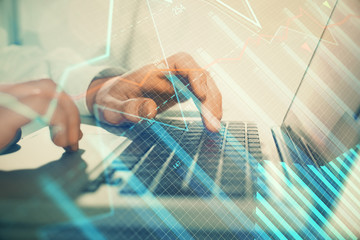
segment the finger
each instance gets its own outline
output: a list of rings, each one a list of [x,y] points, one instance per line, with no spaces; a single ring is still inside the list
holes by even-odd
[[[184,53],[178,53],[168,58],[168,62],[170,66],[172,66],[176,69],[175,74],[179,74],[187,79],[190,85],[192,90],[197,98],[201,101],[203,101],[207,98],[208,78],[209,74],[197,64],[195,60],[188,54]]]
[[[150,119],[154,118],[157,113],[157,106],[155,102],[151,99],[147,98],[134,98],[123,101],[111,97],[107,102],[106,106],[103,110],[103,116],[106,122],[113,124],[120,124],[126,122],[131,122],[135,123],[139,122],[142,118]]]
[[[58,106],[51,119],[49,129],[50,127],[51,138],[55,145],[62,147],[66,147],[69,145],[68,142],[67,132],[68,124],[67,117],[64,110],[59,106]]]
[[[2,135],[0,139],[0,154],[4,152],[5,152],[19,141],[21,137],[22,131],[21,133],[21,128],[15,130],[11,128],[3,128],[5,129],[1,129]]]
[[[80,128],[80,133],[79,140],[81,140],[83,136],[83,133],[81,129]]]
[[[79,147],[79,142],[75,142],[77,143],[71,145],[71,143],[69,146],[65,147],[64,148],[65,151],[68,152],[74,152],[78,151]],[[80,129],[80,134],[79,139],[80,141],[83,136],[83,134],[81,130]]]
[[[201,113],[203,121],[204,124],[207,129],[212,132],[217,132],[219,131],[221,127],[221,123],[220,123],[222,116],[223,112],[222,111],[222,97],[220,92],[216,86],[214,81],[210,80],[212,81],[209,81],[208,96],[206,100],[202,103],[201,109]]]
[[[77,108],[74,103],[69,96],[64,93],[62,93],[59,97],[59,103],[65,111],[64,115],[65,114],[67,118],[67,140],[69,147],[70,151],[77,151],[78,149],[78,142],[80,138],[80,119],[79,112]]]
[[[56,123],[58,124],[51,125],[49,126],[50,130],[51,138],[55,145],[59,146],[60,147],[66,147],[68,146],[67,139],[67,135],[65,123],[61,124],[62,123]]]

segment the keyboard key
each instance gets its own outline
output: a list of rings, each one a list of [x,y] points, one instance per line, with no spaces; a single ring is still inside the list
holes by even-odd
[[[183,189],[182,187],[182,183],[185,178],[186,174],[186,173],[181,167],[175,170],[169,170],[164,174],[154,192],[156,195],[171,196],[185,196],[193,194],[187,189]]]
[[[254,139],[250,138],[248,140],[249,143],[256,143],[260,144],[260,140],[257,138]]]
[[[221,152],[214,153],[208,152],[204,153],[202,153],[198,156],[198,160],[196,161],[201,162],[212,162],[216,161],[215,162],[219,160],[221,156]]]
[[[199,152],[193,175],[188,183],[183,183],[188,173],[188,166],[175,153],[154,191],[154,195],[171,197],[174,196],[181,196],[204,197],[211,196],[212,184],[216,179],[218,172],[220,159],[223,158],[222,169],[219,187],[223,190],[226,195],[232,198],[241,197],[246,195],[246,178],[249,167],[251,172],[256,168],[259,159],[262,159],[259,136],[256,124],[246,124],[242,122],[237,122],[223,123],[220,134],[206,132],[201,121],[195,121],[188,124],[189,131],[178,130],[171,127],[164,126],[164,128],[174,139],[185,152],[192,158]],[[141,194],[147,191],[156,176],[172,152],[172,150],[158,138],[157,134],[154,134],[151,129],[147,129],[137,138],[132,143],[119,157],[119,161],[115,162],[110,170],[115,172],[138,167],[137,171],[134,175],[142,184],[136,185],[134,190],[128,183],[121,191],[122,194]],[[108,184],[118,184],[122,182],[121,173],[117,178],[117,174],[109,174]],[[170,125],[184,125],[183,121],[169,121]],[[155,146],[145,159],[142,158],[150,149],[154,144]],[[253,179],[257,178],[256,171],[249,176]],[[249,152],[254,158],[248,159],[247,148]],[[141,166],[135,166],[139,163],[140,159],[144,160]],[[97,185],[93,185],[93,189],[96,189]],[[197,179],[200,175],[203,179]]]
[[[246,183],[245,179],[244,178],[240,179],[242,178],[233,177],[235,178],[222,178],[221,181],[221,185],[222,187],[233,188],[239,188]]]
[[[248,137],[253,135],[254,136],[259,136],[259,135],[258,131],[248,131],[247,134]]]
[[[256,153],[251,153],[251,156],[256,159],[258,160],[262,160],[263,156],[261,152],[254,152]]]
[[[217,171],[218,173],[218,169],[216,168],[205,168],[203,169],[206,174],[207,174],[209,178],[213,179],[215,182]]]
[[[223,164],[222,173],[223,173],[222,177],[227,178],[225,177],[230,177],[234,175],[240,175],[244,174],[247,168],[248,168],[247,164],[244,164],[232,162],[224,162]]]
[[[245,151],[241,152],[237,152],[235,153],[229,152],[225,152],[224,157],[225,162],[227,160],[233,161],[236,160],[241,160],[246,161],[247,157],[247,155]]]
[[[261,149],[257,147],[254,148],[250,147],[249,146],[249,151],[248,149],[249,153],[253,154],[254,153],[261,153]]]
[[[221,195],[225,196],[226,195],[231,198],[241,198],[246,196],[247,195],[245,186],[243,185],[245,184],[242,184],[238,185],[231,185],[221,186],[221,190],[225,193]]]
[[[238,127],[244,127],[245,129],[245,123],[241,122],[230,122],[229,124],[229,128]]]
[[[213,187],[210,187],[210,189],[207,187],[205,185],[202,181],[208,182],[207,186],[208,185],[213,186],[212,181],[208,181],[205,179],[204,179],[201,181],[198,179],[194,177],[190,180],[188,188],[189,187],[191,190],[194,195],[200,197],[209,197],[211,194],[211,188]]]
[[[129,183],[119,192],[122,194],[128,194],[133,195],[137,194],[140,195],[145,193],[156,175],[156,172],[149,172],[145,170],[146,171],[137,171],[134,175],[130,177],[128,181],[133,181],[133,182],[129,184]]]
[[[257,148],[259,148],[260,150],[261,146],[259,142],[249,142],[248,145],[248,147]]]
[[[248,139],[255,139],[259,140],[259,135],[257,134],[248,134],[247,138],[248,136]]]
[[[245,128],[231,128],[233,129],[228,129],[228,135],[241,134],[245,134]]]

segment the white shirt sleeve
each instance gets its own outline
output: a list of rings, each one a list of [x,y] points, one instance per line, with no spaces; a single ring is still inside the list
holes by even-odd
[[[94,79],[116,76],[123,74],[125,71],[122,67],[110,68],[107,66],[93,66],[84,62],[71,51],[67,49],[58,49],[49,54],[45,54],[39,47],[17,46],[8,46],[0,49],[0,82],[11,83],[18,83],[26,81],[49,78],[56,82],[61,89],[71,96],[79,110],[81,115],[91,115],[86,104],[86,93],[91,82]]]
[[[91,115],[86,104],[86,93],[92,80],[100,78],[110,77],[120,75],[124,73],[124,69],[120,68],[110,68],[107,66],[97,66],[89,64],[72,51],[68,49],[58,49],[48,54],[46,58],[49,65],[50,76],[58,85],[64,91],[71,96],[79,110],[80,115]]]
[[[121,68],[109,68],[105,66],[97,66],[83,65],[85,66],[80,66],[73,69],[72,67],[65,69],[61,76],[56,78],[57,84],[67,93],[71,96],[79,110],[80,115],[90,115],[86,102],[86,93],[91,82],[91,81],[95,79],[111,77],[120,75],[124,73],[124,70]]]
[[[59,74],[53,76],[52,79],[57,83],[60,88],[70,95],[73,100],[78,108],[80,115],[90,115],[89,111],[86,104],[86,93],[88,89],[89,85],[96,75],[107,67],[101,66],[87,66],[89,65],[73,69],[71,67],[65,68],[63,72]]]

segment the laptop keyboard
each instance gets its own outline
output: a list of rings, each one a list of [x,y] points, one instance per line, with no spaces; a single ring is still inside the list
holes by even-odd
[[[188,123],[189,132],[169,126],[161,125],[161,127],[177,143],[172,145],[168,143],[149,127],[140,134],[133,141],[105,171],[100,177],[87,186],[87,191],[94,191],[103,183],[120,186],[120,194],[141,195],[149,191],[156,196],[172,197],[177,196],[209,197],[218,194],[233,198],[240,198],[256,193],[257,163],[262,160],[262,155],[258,130],[256,124],[241,122],[224,122],[220,133],[210,133],[204,129],[202,122],[196,121]],[[184,122],[172,121],[168,125],[179,126]],[[126,180],[122,179],[122,175],[125,171],[130,175]]]

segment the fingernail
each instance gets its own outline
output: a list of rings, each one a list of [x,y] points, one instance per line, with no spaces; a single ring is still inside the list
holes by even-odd
[[[73,145],[72,144],[71,148],[73,152],[74,152],[78,151],[79,147],[79,144],[77,143]]]
[[[147,101],[143,102],[139,107],[138,114],[140,117],[145,117],[146,115],[146,105]]]
[[[83,136],[83,132],[80,130],[79,136],[79,140],[81,140]]]
[[[211,123],[216,130],[219,131],[220,131],[221,125],[220,121],[218,119],[214,118],[213,118],[211,122]]]
[[[202,83],[202,87],[204,94],[207,94],[208,88],[207,84],[208,83],[204,82]]]
[[[64,149],[66,153],[68,153],[72,152],[71,147],[69,146],[62,148]]]
[[[142,103],[139,108],[139,116],[145,118],[149,118],[148,114],[152,112],[149,112],[149,107],[150,101],[146,101]]]
[[[79,147],[78,143],[74,144],[70,146],[64,147],[64,150],[68,153],[76,152],[77,151]]]

